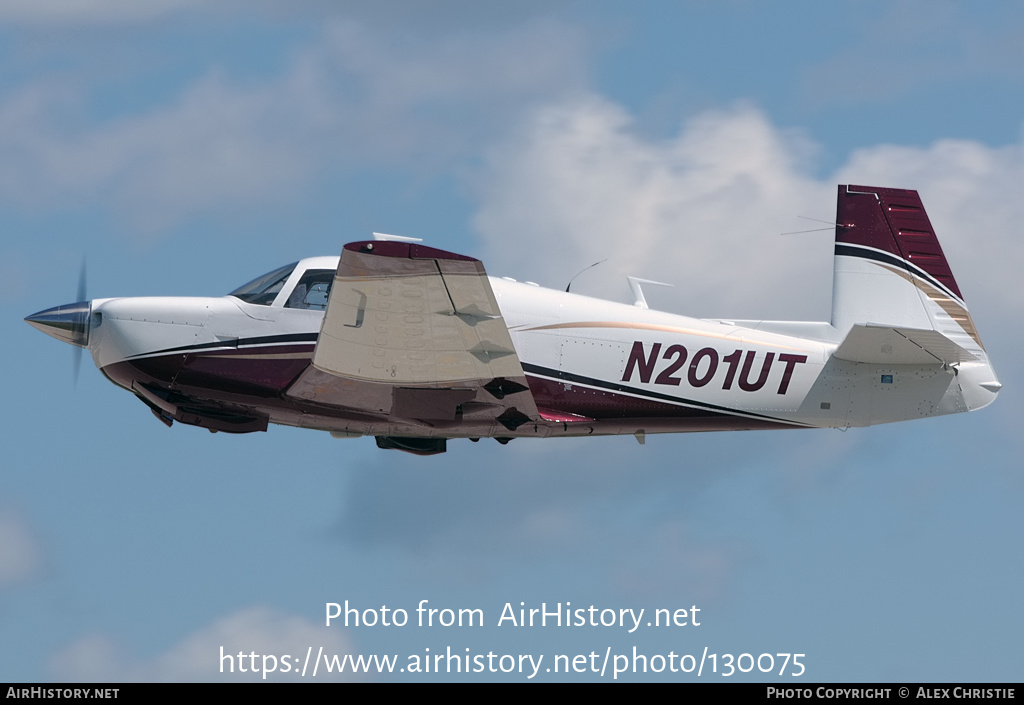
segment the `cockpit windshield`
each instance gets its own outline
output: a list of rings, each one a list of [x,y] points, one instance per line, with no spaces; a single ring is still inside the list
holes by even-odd
[[[249,282],[229,293],[230,296],[234,296],[248,303],[270,306],[299,262],[295,262],[272,271]]]

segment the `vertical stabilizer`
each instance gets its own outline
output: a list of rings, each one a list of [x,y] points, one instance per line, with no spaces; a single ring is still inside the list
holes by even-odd
[[[873,324],[937,331],[965,349],[983,354],[984,350],[961,293],[917,192],[912,190],[839,185],[837,207],[832,324],[845,333],[855,324]]]
[[[845,337],[834,353],[836,359],[876,366],[871,368],[883,382],[872,385],[871,408],[865,413],[877,415],[886,398],[881,390],[897,379],[891,366],[920,365],[941,367],[954,373],[953,384],[942,404],[929,406],[923,401],[913,409],[890,410],[898,418],[911,418],[910,412],[928,415],[981,408],[994,400],[1001,386],[992,368],[958,286],[917,192],[912,190],[840,185],[837,206],[832,323]]]

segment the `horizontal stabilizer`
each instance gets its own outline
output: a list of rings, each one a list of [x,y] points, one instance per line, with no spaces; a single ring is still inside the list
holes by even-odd
[[[859,324],[853,326],[843,341],[834,352],[834,357],[847,361],[880,364],[954,364],[978,359],[975,355],[935,330],[930,330],[869,324]]]

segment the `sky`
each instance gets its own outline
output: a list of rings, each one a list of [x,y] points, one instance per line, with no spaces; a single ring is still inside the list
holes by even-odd
[[[613,680],[613,660],[603,674],[589,669],[610,653],[632,659],[619,681],[1019,681],[1024,541],[1021,343],[1024,198],[1024,9],[1011,2],[643,2],[243,2],[18,0],[0,5],[0,300],[6,401],[0,412],[0,681],[262,681],[264,673],[223,673],[222,653],[397,655],[400,668],[427,654],[492,655],[497,672],[320,674],[337,680]],[[243,437],[157,423],[145,407],[85,362],[76,382],[71,350],[22,322],[30,313],[74,300],[82,258],[88,263],[88,296],[222,295],[259,274],[304,256],[331,254],[374,231],[424,238],[425,244],[481,258],[489,272],[560,289],[581,269],[606,258],[572,284],[575,292],[628,302],[627,274],[673,284],[646,293],[652,308],[701,317],[828,320],[831,294],[832,232],[788,234],[834,218],[836,184],[849,183],[919,190],[1004,389],[996,403],[976,413],[861,429],[703,434],[568,440],[451,441],[445,455],[423,458],[375,448],[374,441],[281,427]],[[569,604],[576,610],[688,610],[684,626],[518,626],[499,620],[504,610]],[[483,625],[420,627],[416,607],[480,610]],[[671,672],[670,655],[718,654],[714,670]],[[377,624],[324,622],[328,603],[346,603]],[[582,672],[547,672],[559,655],[584,655]],[[538,672],[500,669],[520,654],[545,659]],[[383,626],[382,608],[407,611],[409,624]],[[765,673],[738,656],[772,654]],[[269,673],[266,680],[300,682],[311,675]],[[634,672],[633,653],[649,656],[647,672]]]

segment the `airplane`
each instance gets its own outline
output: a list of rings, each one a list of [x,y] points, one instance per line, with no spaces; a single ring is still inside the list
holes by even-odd
[[[218,298],[153,297],[96,299],[47,309],[24,319],[42,332],[89,351],[97,367],[111,381],[134,394],[169,428],[174,422],[232,433],[266,431],[270,423],[324,430],[339,438],[374,436],[378,447],[428,455],[446,452],[448,439],[571,437],[631,434],[643,445],[647,434],[752,429],[849,428],[970,411],[992,403],[1001,387],[917,191],[841,184],[838,189],[831,322],[699,319],[648,309],[639,280],[632,279],[634,306],[487,276],[480,260],[418,244],[414,239],[382,235],[345,245],[340,257],[313,257],[280,267]]]

